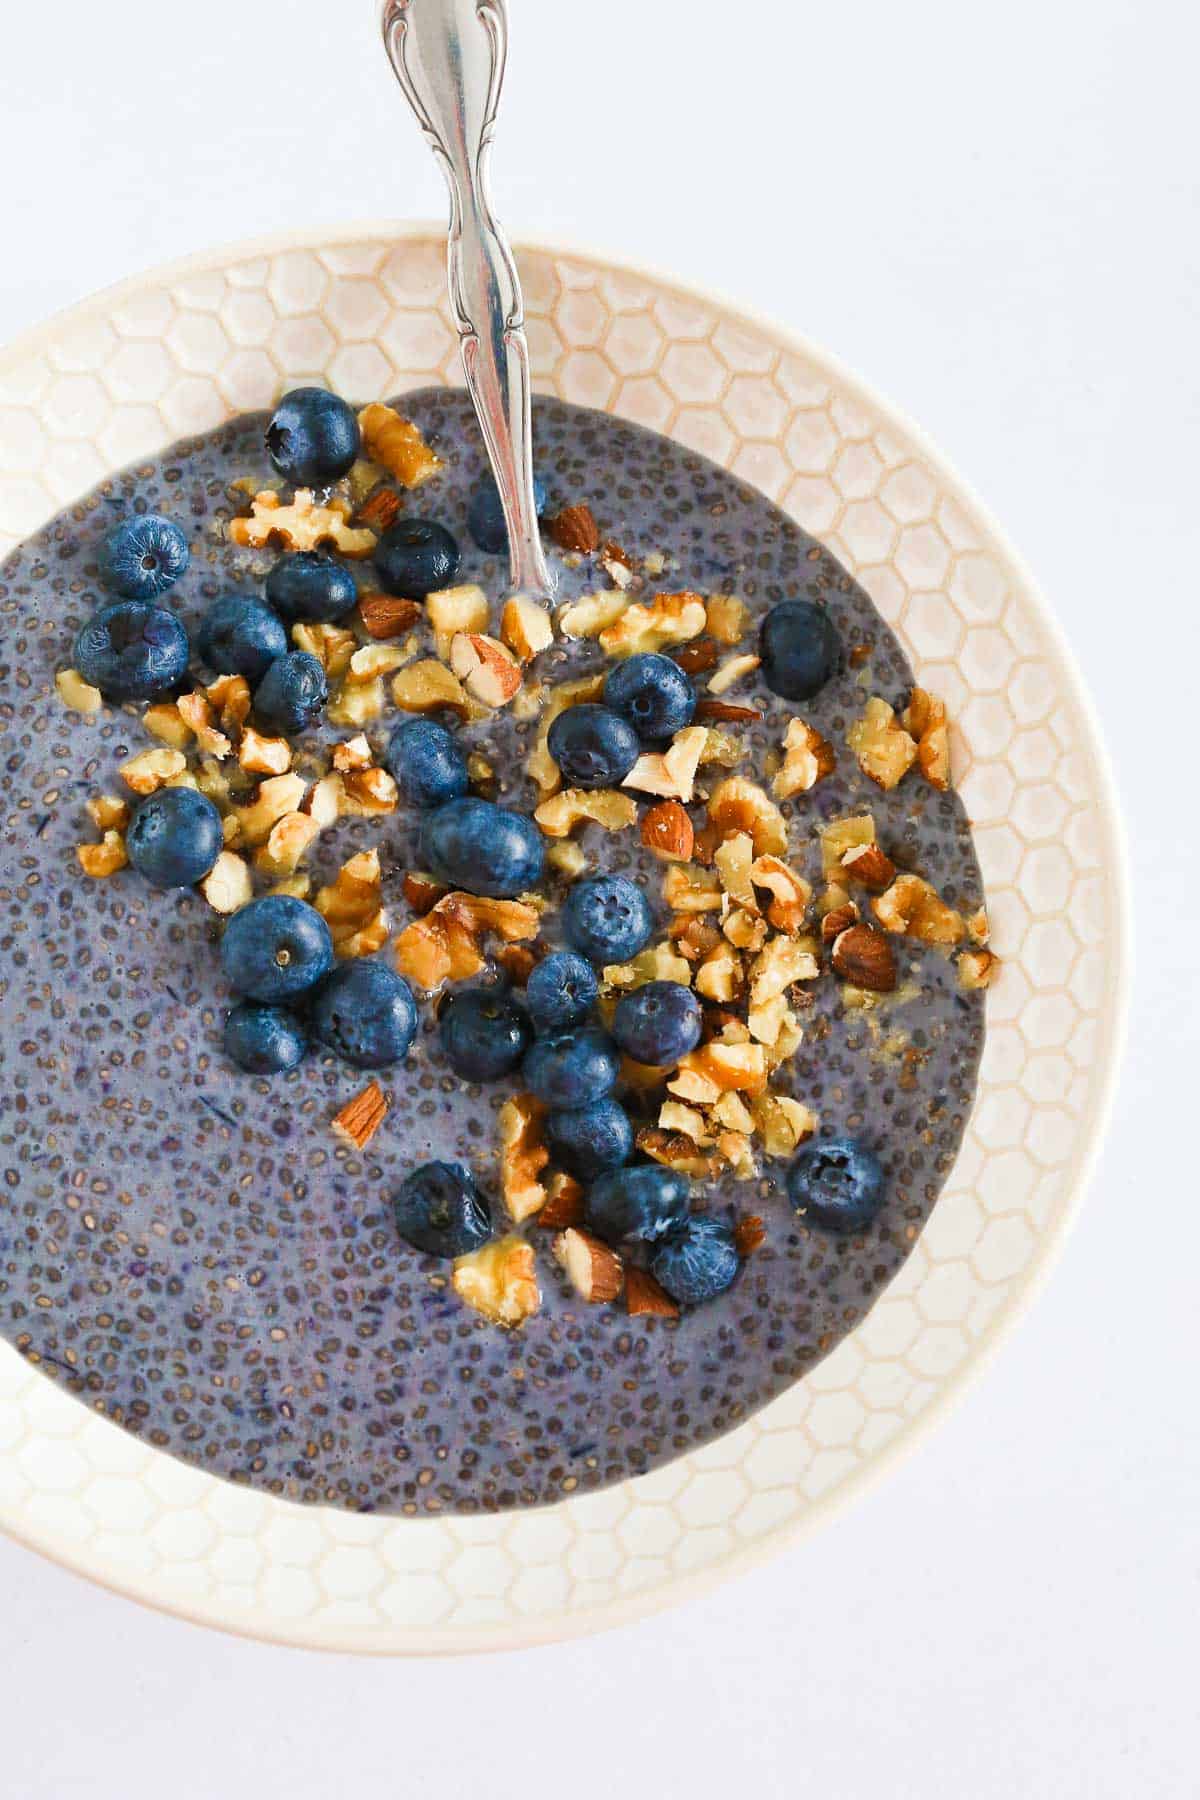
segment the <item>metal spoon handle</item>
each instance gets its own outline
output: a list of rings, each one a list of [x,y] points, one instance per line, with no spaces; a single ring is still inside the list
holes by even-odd
[[[507,43],[507,18],[504,0],[383,0],[381,22],[385,48],[396,76],[446,177],[451,203],[448,242],[448,281],[467,384],[490,458],[509,534],[512,588],[549,602],[553,585],[541,547],[533,489],[530,374],[521,289],[512,253],[491,212],[486,169],[504,72]]]

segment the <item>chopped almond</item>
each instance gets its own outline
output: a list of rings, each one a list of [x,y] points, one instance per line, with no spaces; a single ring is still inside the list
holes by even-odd
[[[627,1268],[625,1274],[625,1300],[627,1313],[631,1316],[651,1316],[676,1320],[680,1315],[680,1307],[649,1272],[631,1264]]]
[[[222,915],[231,915],[253,899],[253,885],[250,870],[243,858],[230,850],[221,850],[213,867],[198,885],[201,893],[213,910]]]
[[[759,708],[734,704],[715,698],[708,697],[697,700],[694,715],[696,722],[717,721],[735,723],[755,723],[765,716]],[[731,767],[743,754],[739,745],[736,757],[725,752],[725,745],[735,743],[727,734],[709,731],[706,754],[702,760],[708,762],[720,761]]]
[[[766,1238],[766,1229],[762,1218],[757,1215],[749,1215],[738,1220],[733,1233],[735,1247],[739,1256],[744,1259],[760,1247]]]
[[[544,1143],[544,1130],[547,1108],[532,1095],[520,1092],[507,1100],[501,1108],[498,1120],[500,1142],[501,1192],[510,1215],[517,1224],[540,1212],[547,1202],[549,1186],[539,1179],[549,1160],[549,1152]]]
[[[611,789],[589,790],[567,789],[544,801],[535,809],[534,818],[544,834],[552,838],[566,838],[578,824],[586,821],[595,822],[608,832],[631,828],[637,821],[637,809],[632,799]]]
[[[545,522],[547,535],[564,551],[588,555],[596,550],[600,543],[600,533],[594,517],[588,504],[581,503],[565,507]]]
[[[783,741],[784,761],[772,781],[772,792],[780,799],[788,798],[799,792],[807,792],[823,777],[834,772],[836,760],[833,748],[816,730],[799,718],[793,718],[789,724]]]
[[[880,698],[874,696],[868,700],[862,717],[852,725],[847,735],[847,742],[856,755],[863,772],[885,790],[894,788],[911,766],[917,755],[917,745],[907,731],[897,722],[893,708]]]
[[[254,496],[250,516],[231,519],[226,532],[230,541],[242,547],[261,548],[274,544],[293,551],[310,551],[329,546],[350,559],[364,558],[372,554],[377,542],[376,532],[366,528],[353,528],[347,523],[353,507],[346,501],[334,496],[325,504],[318,504],[314,492],[307,489],[297,489],[290,504],[284,506],[277,491],[263,490]]]
[[[103,696],[100,689],[87,682],[79,672],[72,667],[58,672],[55,676],[55,687],[60,699],[70,709],[84,715],[91,715],[99,711],[103,703]]]
[[[576,1227],[570,1227],[554,1241],[554,1254],[576,1292],[588,1304],[606,1303],[616,1298],[623,1284],[623,1270],[620,1258],[606,1245],[592,1234]]]
[[[534,1215],[539,1229],[563,1230],[581,1223],[584,1210],[584,1190],[578,1181],[563,1172],[552,1172],[545,1183],[547,1198]]]
[[[872,993],[892,992],[898,984],[895,961],[889,941],[882,933],[864,924],[855,924],[842,931],[833,941],[831,957],[835,971],[854,986]]]
[[[359,504],[352,518],[353,524],[366,526],[381,534],[390,528],[399,516],[402,509],[401,497],[392,489],[379,484],[370,495]]]
[[[694,832],[691,820],[683,806],[677,800],[664,800],[647,810],[641,821],[641,843],[662,861],[687,862],[691,859],[694,843]]]
[[[824,943],[831,945],[840,934],[858,922],[860,916],[858,907],[851,901],[825,914],[821,921],[821,938]]]
[[[442,463],[426,442],[417,426],[390,406],[375,401],[361,410],[358,419],[364,449],[370,459],[384,468],[407,488],[416,488],[442,468]]]
[[[378,1083],[373,1080],[339,1110],[331,1122],[331,1128],[336,1136],[356,1150],[364,1148],[382,1124],[389,1109],[389,1103]]]
[[[761,658],[752,654],[742,654],[727,658],[720,664],[707,683],[708,693],[715,695],[722,694],[744,677],[754,672],[760,666]]]
[[[532,1247],[518,1236],[513,1235],[484,1245],[478,1250],[455,1259],[451,1281],[455,1292],[471,1307],[489,1321],[509,1327],[517,1326],[540,1308],[541,1297],[537,1282]]]
[[[563,607],[558,614],[557,625],[562,636],[569,639],[594,638],[613,625],[619,619],[629,603],[624,592],[601,591],[585,595]]]
[[[853,846],[846,851],[841,860],[841,869],[848,878],[870,889],[881,891],[890,885],[896,874],[895,866],[877,843],[873,843]]]
[[[493,637],[477,633],[459,632],[452,638],[449,652],[451,669],[474,698],[490,708],[497,709],[507,704],[521,686],[521,670],[511,652]]]
[[[437,590],[427,596],[426,612],[435,637],[435,648],[438,657],[445,661],[449,656],[452,640],[459,633],[485,633],[489,619],[489,609],[487,597],[482,588],[475,584],[464,584],[454,587]]]
[[[548,611],[526,595],[514,595],[506,602],[501,616],[500,635],[503,642],[522,662],[527,662],[549,647],[553,640],[553,627]]]
[[[622,785],[639,791],[687,802],[692,798],[696,772],[700,764],[708,735],[704,727],[688,727],[676,733],[668,750],[662,753],[645,753],[639,756]]]
[[[375,592],[359,595],[358,614],[363,627],[372,638],[383,640],[400,637],[414,627],[423,615],[423,609],[416,600]]]
[[[718,646],[712,637],[706,636],[692,640],[669,652],[673,660],[690,676],[715,668],[719,658]]]

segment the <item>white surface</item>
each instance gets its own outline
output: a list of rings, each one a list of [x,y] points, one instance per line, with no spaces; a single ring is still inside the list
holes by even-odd
[[[1189,1790],[1199,1739],[1193,1681],[1198,1465],[1194,1423],[1196,1179],[1180,1172],[1198,1042],[1194,897],[1200,866],[1179,789],[1194,752],[1189,700],[1196,662],[1194,468],[1200,397],[1194,353],[1195,175],[1185,48],[1165,7],[1016,5],[980,36],[949,5],[873,6],[816,24],[759,0],[739,7],[740,46],[711,42],[728,9],[610,0],[599,40],[572,47],[561,4],[515,0],[515,49],[496,172],[499,201],[515,230],[573,235],[720,286],[726,266],[760,270],[740,297],[823,341],[914,414],[975,484],[1028,557],[1067,626],[1106,721],[1127,805],[1143,942],[1133,1038],[1113,1142],[1066,1258],[1032,1317],[961,1411],[900,1473],[817,1540],[700,1604],[609,1637],[488,1663],[372,1665],[237,1644],[139,1611],[0,1543],[9,1680],[0,1709],[6,1792],[21,1800],[69,1794],[156,1794],[169,1761],[174,1795],[316,1794],[373,1774],[407,1790],[597,1795],[608,1790],[726,1792],[735,1780],[773,1794],[803,1783],[836,1795],[1177,1795]],[[439,208],[438,178],[391,95],[367,0],[333,10],[297,0],[286,10],[210,3],[196,44],[196,14],[113,3],[78,15],[69,59],[47,13],[7,22],[0,148],[33,178],[29,217],[11,218],[0,336],[132,269],[203,244],[312,218]],[[770,212],[794,220],[773,250],[755,252],[753,206],[732,207],[762,161],[779,163]],[[741,145],[720,94],[748,95],[754,138]],[[1144,698],[1144,672],[1165,655],[1179,691]],[[817,160],[839,180],[806,206],[802,170]],[[610,1726],[612,1764],[578,1747]],[[1010,279],[979,281],[1001,245]]]

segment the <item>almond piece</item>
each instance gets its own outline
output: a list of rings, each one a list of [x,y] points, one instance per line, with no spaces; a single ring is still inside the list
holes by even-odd
[[[668,651],[672,659],[690,676],[715,668],[719,658],[718,646],[710,636],[698,638]]]
[[[534,1216],[539,1229],[563,1230],[579,1224],[583,1218],[584,1204],[584,1191],[579,1182],[565,1173],[555,1172],[548,1177],[546,1184],[547,1199]]]
[[[680,1315],[679,1305],[672,1299],[649,1272],[631,1264],[625,1271],[625,1300],[627,1313],[631,1316],[654,1316],[669,1319],[678,1319]]]
[[[521,669],[509,650],[493,637],[475,633],[457,633],[451,640],[449,661],[452,671],[464,684],[468,692],[483,704],[494,709],[502,707],[511,700],[521,685]]]
[[[597,1237],[576,1227],[570,1227],[556,1239],[553,1248],[555,1256],[575,1290],[584,1301],[590,1304],[606,1303],[616,1298],[623,1284],[623,1268],[620,1258]]]
[[[103,696],[100,689],[86,682],[82,675],[74,667],[59,671],[55,676],[55,687],[61,701],[70,709],[84,715],[91,715],[99,711],[103,703]]]
[[[868,844],[853,846],[846,851],[841,859],[841,868],[849,878],[872,890],[881,891],[890,886],[896,875],[896,869],[890,858],[881,849],[876,841]]]
[[[694,716],[697,721],[706,722],[711,720],[734,723],[751,723],[763,719],[763,713],[757,708],[737,705],[712,698],[703,698],[697,701]],[[705,760],[719,760],[714,757],[706,757]]]
[[[760,1247],[766,1238],[766,1230],[763,1219],[757,1215],[748,1215],[738,1220],[734,1227],[733,1234],[735,1247],[739,1256],[744,1259]]]
[[[514,595],[506,602],[501,616],[500,635],[503,642],[523,663],[529,661],[552,644],[553,638],[553,626],[547,610],[526,595]]]
[[[590,508],[585,502],[565,507],[547,521],[545,527],[547,534],[562,550],[587,555],[595,551],[600,545],[600,532]]]
[[[694,829],[689,815],[678,801],[667,799],[649,808],[642,818],[640,834],[642,845],[662,860],[672,862],[690,862],[694,844]]]
[[[359,595],[358,614],[364,628],[373,639],[382,640],[398,637],[412,629],[423,616],[423,609],[416,600],[375,592]]]
[[[435,651],[443,661],[448,658],[452,640],[458,633],[480,633],[486,631],[489,618],[488,599],[483,589],[476,584],[464,584],[434,591],[426,598],[426,612],[435,637]]]
[[[883,934],[864,924],[855,924],[842,931],[833,941],[831,957],[834,969],[854,986],[870,992],[883,993],[894,991],[897,983],[895,961],[890,944]]]
[[[710,695],[719,695],[735,684],[745,676],[750,674],[760,666],[761,659],[755,655],[746,653],[724,659],[706,683]]]
[[[686,802],[692,799],[696,773],[702,758],[708,734],[704,728],[692,726],[676,733],[669,748],[664,753],[643,753],[638,758],[621,785],[635,790]]]
[[[359,504],[352,520],[354,524],[368,527],[381,534],[389,528],[400,515],[402,504],[400,497],[394,490],[381,485]]]
[[[832,944],[840,934],[859,922],[859,908],[852,902],[829,911],[821,920],[821,931],[822,941],[827,944]]]
[[[363,1149],[382,1124],[389,1109],[389,1103],[378,1083],[373,1080],[343,1106],[331,1121],[331,1129],[341,1140],[356,1149]]]

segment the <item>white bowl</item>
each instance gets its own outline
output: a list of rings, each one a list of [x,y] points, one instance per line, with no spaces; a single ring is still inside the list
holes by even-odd
[[[1028,1305],[1068,1229],[1103,1132],[1126,1005],[1127,934],[1121,837],[1098,733],[1072,661],[1027,571],[969,490],[912,426],[822,351],[713,297],[582,251],[531,245],[519,253],[538,390],[619,413],[675,437],[750,480],[832,548],[899,632],[920,678],[950,702],[956,781],[971,813],[1003,975],[988,996],[988,1034],[976,1106],[953,1174],[909,1261],[857,1330],[801,1382],[728,1436],[645,1477],[546,1509],[481,1518],[399,1519],[299,1506],[210,1477],[123,1432],[0,1344],[0,1524],[23,1542],[126,1594],[207,1624],[299,1645],[369,1652],[433,1652],[528,1645],[629,1620],[730,1575],[819,1523],[884,1470],[940,1417]],[[444,287],[444,237],[439,227],[378,224],[241,245],[137,278],[57,317],[0,355],[0,555],[110,471],[312,379],[360,400],[461,377]]]

